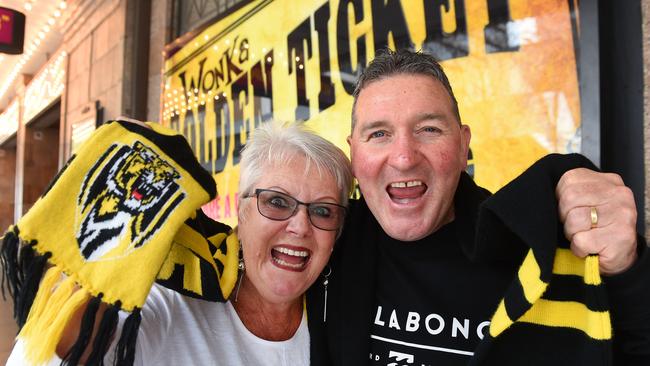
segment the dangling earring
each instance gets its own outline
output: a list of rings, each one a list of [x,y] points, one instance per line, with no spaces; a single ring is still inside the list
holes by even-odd
[[[238,300],[238,295],[245,270],[245,265],[243,257],[243,252],[241,242],[240,243],[239,255],[239,259],[238,268],[239,276],[237,284],[237,288],[235,294],[235,300],[233,301],[237,302]]]
[[[324,272],[327,271],[327,274],[323,273],[323,278],[324,276],[323,283],[322,281],[324,288],[324,305],[323,322],[326,322],[327,310],[327,305],[328,295],[327,290],[328,292],[329,276],[331,275],[332,271],[331,267],[328,264]]]

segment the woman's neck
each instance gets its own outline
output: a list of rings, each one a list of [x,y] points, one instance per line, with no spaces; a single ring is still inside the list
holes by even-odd
[[[256,336],[263,339],[271,341],[282,341],[290,339],[296,332],[302,320],[303,306],[301,297],[286,303],[271,303],[264,300],[252,284],[246,280],[244,275],[237,296],[237,300],[231,299],[232,304],[238,316],[247,329]]]

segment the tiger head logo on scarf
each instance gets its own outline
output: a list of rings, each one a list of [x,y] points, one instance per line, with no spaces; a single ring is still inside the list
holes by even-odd
[[[112,145],[91,168],[84,180],[78,199],[77,226],[79,230],[76,235],[80,251],[86,261],[117,259],[142,246],[160,227],[171,211],[185,196],[176,180],[180,179],[180,174],[154,151],[137,141],[131,146],[119,144]]]

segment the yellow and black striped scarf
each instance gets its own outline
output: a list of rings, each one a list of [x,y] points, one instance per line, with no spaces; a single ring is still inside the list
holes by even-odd
[[[3,236],[0,254],[3,267],[3,296],[6,290],[14,299],[14,316],[21,328],[18,337],[25,341],[27,355],[34,364],[41,364],[51,359],[68,321],[86,305],[78,339],[63,361],[76,365],[87,346],[93,349],[87,364],[101,364],[116,329],[119,309],[130,313],[117,340],[116,359],[117,364],[132,364],[141,309],[154,281],[188,295],[214,301],[223,301],[233,288],[237,275],[238,241],[227,236],[232,232],[228,226],[215,223],[196,210],[216,196],[216,186],[211,176],[200,167],[185,139],[173,131],[152,123],[147,128],[130,122],[114,121],[101,126],[70,160],[27,214]],[[102,315],[93,344],[89,345],[100,301],[109,305]]]
[[[483,203],[478,218],[475,246],[468,251],[474,260],[498,260],[500,255],[513,251],[513,242],[525,249],[523,262],[491,320],[489,331],[475,353],[470,365],[537,365],[570,364],[610,365],[612,357],[612,328],[606,289],[599,272],[598,256],[594,255],[578,258],[572,254],[558,218],[554,189],[562,173],[571,168],[585,166],[595,169],[585,158],[577,155],[549,155]]]

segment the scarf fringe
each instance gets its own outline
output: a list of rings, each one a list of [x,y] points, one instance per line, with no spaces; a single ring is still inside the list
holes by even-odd
[[[100,306],[103,293],[96,297],[92,297],[89,302],[83,317],[79,333],[77,340],[66,356],[62,360],[62,365],[73,366],[79,365],[83,354],[88,346],[94,329],[95,320]],[[109,347],[118,322],[118,317],[119,305],[108,307],[103,315],[93,346],[93,350],[85,365],[103,365],[103,361]],[[140,309],[136,308],[126,319],[123,326],[121,336],[116,347],[115,352],[114,365],[133,365],[135,357],[135,347],[141,318]]]
[[[32,306],[51,253],[46,253],[40,256],[34,249],[36,242],[23,243],[21,248],[21,240],[19,236],[19,230],[17,226],[13,226],[3,235],[0,251],[0,263],[2,266],[2,281],[0,287],[4,301],[7,294],[13,299],[14,307],[14,316],[20,331],[26,322],[29,311]]]
[[[53,267],[47,271],[41,282],[41,289],[37,293],[25,324],[19,333],[24,337],[29,337],[33,330],[39,323],[39,318],[45,311],[48,302],[56,288],[57,283],[60,281],[62,273],[58,267]]]
[[[44,255],[37,255],[31,246],[24,246],[21,250],[21,257],[22,268],[27,268],[27,270],[22,272],[22,281],[20,290],[14,300],[14,316],[20,329],[25,325],[31,308],[35,300],[43,274],[46,270],[51,253],[47,253]]]
[[[14,300],[14,317],[19,327],[19,337],[25,341],[26,354],[30,362],[37,364],[47,363],[54,355],[66,326],[75,313],[86,304],[77,339],[63,359],[62,365],[78,365],[90,342],[103,295],[93,296],[86,290],[78,286],[72,278],[67,277],[59,267],[53,266],[48,269],[51,253],[39,254],[34,248],[36,241],[25,242],[20,239],[18,226],[11,226],[3,236],[0,251],[0,265],[2,265],[2,278],[0,288],[4,300],[8,294]],[[92,347],[92,351],[86,363],[88,365],[103,365],[103,360],[113,340],[118,322],[118,314],[121,304],[108,305],[102,316]],[[136,307],[126,319],[115,350],[115,365],[132,365],[135,358],[135,348],[141,317],[140,309]]]
[[[0,249],[0,262],[2,266],[3,272],[2,274],[1,289],[3,300],[6,300],[6,295],[9,294],[13,299],[15,293],[17,293],[19,285],[18,274],[19,273],[18,266],[19,234],[17,226],[11,226],[5,233],[2,238],[2,246]]]
[[[56,267],[52,267],[46,273],[41,283],[41,287],[37,294],[27,320],[18,337],[25,341],[25,353],[31,363],[36,364],[43,364],[48,362],[55,353],[58,344],[65,328],[76,311],[87,302],[89,296],[88,292],[78,287],[72,278],[62,278],[62,271]]]
[[[103,365],[103,360],[107,352],[118,324],[118,312],[120,309],[121,304],[118,300],[115,305],[109,305],[104,312],[97,332],[94,339],[92,351],[85,365]]]
[[[82,356],[89,344],[91,339],[98,310],[100,306],[103,295],[101,293],[96,297],[92,297],[88,303],[82,319],[78,337],[75,343],[62,360],[62,365],[66,365],[75,366],[79,364]]]
[[[116,365],[133,365],[135,357],[136,344],[138,332],[141,320],[141,313],[139,308],[135,308],[131,314],[126,319],[123,326],[122,333],[117,345],[115,358],[116,362]]]
[[[78,365],[88,345],[93,334],[96,319],[101,304],[102,294],[95,297],[91,296],[85,289],[79,287],[72,278],[60,279],[65,276],[58,267],[52,267],[46,273],[41,283],[41,287],[37,294],[27,320],[18,337],[25,341],[25,353],[32,364],[45,364],[54,356],[58,344],[69,321],[80,308],[87,304],[81,321],[78,338],[62,361],[62,365]],[[108,305],[103,313],[92,344],[92,350],[86,361],[85,365],[104,365],[104,360],[116,332],[118,321],[118,315],[121,305],[119,301],[113,305]],[[135,345],[141,318],[140,309],[136,308],[126,319],[116,348],[115,365],[132,365],[135,358]]]

